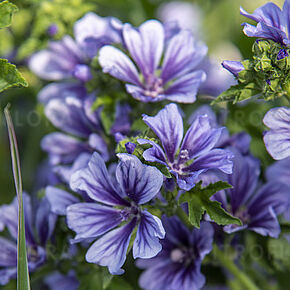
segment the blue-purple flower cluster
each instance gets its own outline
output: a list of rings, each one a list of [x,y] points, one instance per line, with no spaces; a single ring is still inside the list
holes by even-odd
[[[40,51],[30,57],[29,67],[38,77],[51,82],[38,93],[38,100],[44,107],[45,116],[57,130],[42,138],[41,146],[48,156],[48,166],[43,174],[54,175],[53,179],[46,178],[41,187],[45,189],[45,196],[37,206],[31,207],[29,196],[25,194],[24,202],[29,271],[33,272],[49,259],[46,244],[54,244],[56,220],[66,222],[66,243],[86,249],[85,262],[107,267],[112,276],[123,274],[126,269],[126,257],[131,250],[138,267],[144,270],[139,279],[140,288],[148,290],[201,289],[207,281],[200,268],[206,256],[210,254],[218,232],[225,241],[227,234],[238,235],[249,230],[263,236],[278,238],[281,231],[279,218],[288,219],[290,202],[290,163],[290,110],[287,106],[271,109],[264,117],[264,124],[270,129],[264,133],[264,140],[267,150],[274,159],[280,160],[267,169],[266,179],[260,178],[260,161],[252,155],[250,148],[251,137],[245,132],[231,134],[209,106],[200,106],[193,112],[189,104],[196,102],[206,83],[215,81],[203,65],[207,52],[207,46],[195,38],[190,30],[180,27],[177,22],[149,20],[136,27],[112,17],[102,17],[90,12],[75,23],[73,37],[66,35],[61,40],[49,42],[48,48]],[[208,202],[217,201],[223,211],[239,219],[243,225],[217,223],[204,214],[199,230],[183,220],[185,216],[188,220],[188,208],[177,205],[179,196],[190,191],[202,180],[204,186],[223,180],[233,187],[217,192]],[[257,22],[257,27],[244,23],[244,33],[249,36],[270,39],[284,46],[289,45],[290,1],[286,0],[282,11],[271,2],[249,14],[241,8],[241,14]],[[0,230],[8,229],[9,237],[0,237],[0,285],[16,277],[17,199],[10,204],[0,207]],[[46,284],[52,289],[76,289],[79,283],[76,277],[77,266],[72,262],[73,267],[64,273],[54,272],[45,278]],[[236,76],[244,69],[242,63],[225,61],[223,66]],[[108,127],[106,105],[110,106],[113,120]],[[102,101],[109,90],[112,95],[108,103]],[[111,86],[106,92],[101,91],[105,86]],[[186,118],[189,111],[191,116]]]

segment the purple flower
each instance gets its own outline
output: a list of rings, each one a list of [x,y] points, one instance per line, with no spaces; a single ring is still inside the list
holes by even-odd
[[[121,32],[123,24],[117,19],[113,17],[101,17],[94,13],[90,12],[83,17],[75,23],[74,28],[74,34],[78,45],[90,59],[97,55],[97,52],[102,46],[114,43],[122,43],[122,36]]]
[[[31,201],[29,196],[24,193],[23,198],[25,222],[26,239],[27,249],[27,254],[29,271],[33,272],[34,271],[45,263],[46,258],[45,245],[52,235],[54,230],[56,220],[56,216],[50,212],[50,206],[45,198],[41,200],[37,209],[35,216],[33,216]],[[18,223],[18,199],[15,197],[12,203],[8,205],[2,205],[0,208],[0,224],[7,227],[11,237],[11,239],[4,237],[0,237],[0,245],[1,249],[0,254],[0,285],[4,285],[8,283],[10,279],[15,279],[17,274],[17,245]]]
[[[271,130],[265,133],[264,137],[264,141],[266,148],[271,156],[276,160],[280,160],[286,158],[290,155],[290,108],[284,107],[277,107],[279,108],[274,108],[268,111],[264,117],[263,121],[265,125],[271,129]]]
[[[90,72],[90,69],[86,63],[85,55],[80,49],[75,42],[70,36],[65,35],[62,40],[58,41],[53,41],[49,43],[48,49],[42,50],[36,53],[30,58],[29,63],[29,67],[35,74],[43,79],[57,81],[61,80],[70,79],[74,77],[83,82],[90,80],[92,76]]]
[[[173,101],[185,103],[191,103],[195,101],[197,92],[200,85],[205,79],[205,72],[195,69],[207,52],[207,47],[203,44],[199,43],[195,43],[193,36],[189,31],[183,30],[173,36],[167,42],[165,36],[165,28],[158,20],[149,20],[141,25],[138,29],[133,28],[130,24],[123,25],[123,37],[125,46],[133,60],[133,61],[125,54],[120,50],[112,46],[105,46],[100,50],[99,57],[99,61],[105,73],[109,73],[112,76],[127,83],[126,89],[134,98],[143,102],[154,102],[166,99]]]
[[[86,82],[92,79],[91,69],[88,65],[89,61],[95,56],[99,48],[106,44],[118,43],[121,42],[121,33],[122,25],[116,18],[103,18],[93,13],[89,13],[75,23],[74,30],[74,35],[76,40],[67,35],[63,37],[61,41],[53,41],[49,43],[48,48],[38,52],[31,57],[29,61],[29,67],[36,75],[46,80],[52,80],[56,81],[74,78],[82,82]]]
[[[266,172],[266,176],[268,181],[277,181],[282,182],[289,186],[290,186],[290,182],[289,184],[290,178],[290,157],[285,158],[285,159],[277,161],[273,164],[267,168]]]
[[[144,260],[138,260],[137,265],[138,267],[146,269],[140,276],[139,284],[142,289],[149,290],[163,290],[165,289],[172,290],[176,289],[183,290],[201,289],[205,283],[205,278],[201,272],[200,269],[202,261],[207,254],[211,252],[214,232],[210,223],[202,222],[200,229],[195,228],[191,230],[187,228],[175,217],[168,218],[164,216],[162,222],[166,231],[166,236],[162,243],[162,250],[155,258]]]
[[[58,272],[55,272],[47,276],[44,280],[46,285],[48,285],[49,289],[52,290],[63,290],[67,289],[72,290],[77,290],[80,284],[76,277],[75,272],[71,270],[67,275],[64,275]]]
[[[236,150],[233,148],[235,155],[233,173],[232,175],[224,176],[225,181],[226,181],[234,187],[219,193],[214,196],[217,201],[221,202],[223,207],[233,215],[239,218],[243,222],[243,226],[229,225],[224,227],[224,231],[228,233],[236,232],[244,229],[248,229],[254,231],[259,234],[265,236],[278,237],[280,232],[280,228],[277,216],[285,211],[289,207],[290,201],[289,188],[281,182],[269,182],[258,188],[258,183],[260,172],[260,165],[258,160],[251,156],[243,156]]]
[[[236,77],[238,77],[239,72],[243,71],[245,69],[242,63],[238,61],[223,61],[222,64],[222,66],[230,72]]]
[[[231,159],[233,155],[230,151],[222,149],[216,149],[214,148],[220,137],[223,128],[212,128],[210,124],[210,118],[206,115],[202,115],[196,118],[183,138],[183,123],[181,115],[178,110],[178,107],[174,104],[169,104],[154,117],[150,117],[144,114],[143,118],[144,122],[152,129],[159,139],[162,145],[163,150],[159,145],[152,141],[144,139],[138,139],[139,144],[149,144],[153,146],[143,153],[144,160],[152,162],[158,162],[167,166],[170,172],[176,176],[178,185],[181,189],[188,190],[192,188],[197,180],[200,174],[210,169],[218,169],[227,174],[232,173],[232,163]],[[183,141],[181,145],[182,138]]]
[[[96,98],[92,95],[83,100],[73,97],[68,97],[60,99],[51,99],[45,107],[45,114],[55,127],[65,132],[54,132],[47,135],[42,139],[41,144],[43,150],[49,153],[49,160],[52,165],[57,168],[58,173],[66,179],[70,179],[64,176],[67,170],[64,166],[69,166],[70,170],[72,165],[84,152],[88,155],[95,151],[100,152],[103,158],[107,160],[109,157],[106,144],[102,137],[98,134],[101,128],[98,112],[92,112],[91,107],[93,100]],[[74,167],[80,168],[79,161]]]
[[[118,154],[120,161],[116,169],[116,183],[110,178],[104,162],[98,153],[94,153],[87,167],[74,173],[71,179],[71,188],[75,191],[80,192],[86,192],[89,197],[98,203],[79,203],[71,205],[67,208],[67,222],[69,227],[77,233],[75,240],[80,241],[98,238],[91,246],[87,252],[86,256],[86,260],[91,263],[95,263],[109,268],[110,273],[115,274],[121,274],[124,272],[121,268],[125,261],[130,239],[134,229],[137,225],[137,231],[135,240],[133,246],[133,257],[150,258],[156,255],[162,249],[158,239],[164,238],[165,233],[161,222],[158,217],[151,215],[146,209],[141,209],[140,205],[147,203],[157,195],[163,183],[163,175],[154,167],[143,165],[137,157],[129,154]]]
[[[282,11],[278,6],[271,2],[264,5],[255,10],[253,14],[247,13],[241,6],[240,11],[241,15],[253,20],[258,23],[256,27],[247,23],[243,23],[244,28],[243,30],[246,35],[250,37],[257,37],[261,38],[270,39],[283,45],[289,45],[290,43],[289,37],[290,31],[290,0],[285,0],[284,5]]]
[[[55,99],[64,99],[67,97],[74,97],[80,99],[85,99],[87,96],[86,88],[82,85],[80,83],[70,82],[62,82],[58,83],[51,83],[47,85],[39,91],[38,96],[38,100],[40,103],[47,104],[50,100]]]

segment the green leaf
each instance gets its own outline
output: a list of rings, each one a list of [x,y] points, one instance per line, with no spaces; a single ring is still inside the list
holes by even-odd
[[[233,224],[242,225],[241,221],[224,210],[219,202],[210,200],[210,197],[219,191],[232,187],[228,183],[221,181],[215,182],[217,183],[210,184],[206,187],[202,188],[201,186],[202,182],[200,182],[194,186],[191,190],[181,195],[178,201],[179,205],[183,203],[188,203],[189,215],[189,220],[191,224],[198,228],[200,227],[200,221],[202,217],[206,211],[210,218],[220,225],[226,225]]]
[[[22,188],[22,183],[20,163],[16,137],[11,117],[7,106],[4,111],[7,124],[10,144],[10,148],[11,154],[12,164],[14,179],[18,201],[18,234],[17,245],[18,243],[17,252],[17,290],[29,290],[30,288],[29,272],[28,267],[26,247],[25,226],[23,203]]]
[[[0,59],[0,93],[4,90],[13,86],[18,86],[20,85],[26,87],[29,85],[27,83],[18,70],[17,70],[15,65],[11,64],[6,60],[4,59]]]
[[[2,28],[10,26],[11,24],[12,17],[13,13],[17,12],[18,10],[17,6],[13,4],[8,1],[4,1],[0,3],[0,28]]]
[[[250,98],[260,93],[261,91],[258,86],[255,83],[252,82],[248,83],[241,83],[237,85],[232,86],[227,90],[219,95],[211,104],[215,104],[221,102],[226,102],[230,101],[234,103],[240,102]]]

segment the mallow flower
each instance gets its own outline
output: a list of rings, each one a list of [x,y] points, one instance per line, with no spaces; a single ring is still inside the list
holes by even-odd
[[[143,102],[157,102],[165,99],[177,102],[186,103],[193,103],[196,99],[196,95],[201,83],[205,80],[206,77],[204,72],[196,68],[207,52],[207,48],[204,44],[196,42],[189,30],[182,30],[171,34],[170,39],[166,39],[166,27],[156,20],[149,20],[142,24],[139,28],[135,28],[128,24],[124,24],[122,32],[123,44],[130,57],[119,49],[112,46],[105,46],[99,50],[99,62],[104,72],[126,83],[126,89],[134,98]]]
[[[45,106],[45,114],[49,121],[57,128],[64,132],[54,132],[47,135],[41,140],[41,148],[49,154],[49,160],[57,173],[64,179],[70,179],[65,176],[67,167],[71,168],[73,164],[78,158],[80,156],[85,153],[89,156],[95,151],[100,152],[105,161],[109,157],[106,143],[101,135],[102,128],[99,116],[99,112],[93,112],[91,108],[92,104],[95,99],[95,95],[91,95],[83,100],[75,97],[68,97],[50,100]],[[78,163],[75,167],[79,167]]]
[[[54,229],[56,220],[56,216],[50,211],[50,207],[48,202],[44,197],[40,202],[35,213],[33,213],[31,201],[29,195],[23,192],[23,199],[25,223],[27,253],[28,267],[30,272],[34,271],[45,263],[46,259],[46,252],[45,247],[47,242],[52,236]],[[18,227],[18,200],[16,196],[12,203],[7,205],[2,205],[0,208],[0,225],[3,224],[2,231],[6,226],[11,237],[12,238],[4,237],[0,237],[0,285],[5,285],[12,279],[16,279],[17,275],[17,249]]]
[[[165,231],[159,218],[149,213],[142,205],[148,202],[157,195],[163,183],[163,176],[157,168],[145,165],[135,156],[127,154],[117,154],[120,161],[116,169],[116,182],[111,178],[106,168],[104,161],[98,153],[94,153],[86,168],[78,171],[72,175],[70,185],[72,189],[77,192],[84,192],[95,202],[85,203],[87,202],[73,204],[67,207],[67,219],[68,227],[76,232],[75,242],[87,240],[97,239],[90,247],[86,254],[86,261],[108,267],[111,274],[121,274],[125,271],[121,268],[125,261],[130,239],[135,228],[137,227],[136,236],[133,245],[133,254],[134,258],[151,258],[158,254],[162,247],[158,239],[164,239]]]
[[[146,115],[143,116],[143,121],[152,129],[159,139],[163,148],[153,141],[144,139],[138,139],[139,144],[150,144],[152,147],[144,151],[143,156],[146,161],[160,163],[166,166],[172,174],[176,177],[178,185],[181,189],[188,190],[194,186],[200,174],[211,169],[217,169],[227,174],[231,174],[233,164],[231,160],[234,155],[228,150],[215,148],[216,143],[219,141],[223,128],[212,128],[211,121],[208,115],[201,115],[196,118],[183,138],[183,134],[184,130],[182,117],[176,104],[169,104],[154,117],[150,117]]]
[[[279,108],[274,108],[268,111],[264,117],[263,121],[266,126],[270,128],[270,131],[267,131],[264,136],[264,141],[266,148],[269,153],[274,159],[279,160],[286,158],[290,156],[290,108],[284,107],[277,107]]]
[[[245,229],[251,230],[261,235],[277,238],[280,232],[280,227],[277,216],[285,212],[289,206],[290,202],[290,196],[289,187],[277,180],[268,182],[259,187],[260,164],[258,160],[250,155],[246,156],[242,156],[238,151],[233,148],[231,149],[235,155],[233,171],[233,174],[222,177],[218,176],[218,180],[223,179],[233,186],[232,188],[218,193],[214,195],[214,199],[221,202],[222,206],[233,215],[239,218],[243,222],[243,226],[231,225],[224,226],[224,231],[228,233],[236,232]]]
[[[253,14],[248,14],[241,6],[240,11],[241,15],[246,17],[257,22],[257,26],[251,25],[247,23],[243,23],[244,28],[243,30],[246,35],[250,37],[255,37],[267,39],[270,39],[282,45],[290,45],[290,0],[285,0],[282,11],[278,6],[271,2],[270,2],[255,10]]]
[[[141,259],[137,261],[137,266],[146,270],[141,275],[139,281],[140,287],[145,290],[162,290],[166,289],[171,290],[184,290],[201,289],[205,283],[205,278],[201,271],[201,264],[206,255],[211,252],[214,232],[213,228],[209,222],[201,222],[200,229],[194,228],[191,230],[185,227],[183,223],[176,217],[169,217],[163,216],[162,220],[166,233],[165,239],[161,241],[162,245],[162,250],[156,257],[145,260]]]
[[[66,34],[60,41],[52,41],[48,43],[48,48],[40,51],[31,56],[29,63],[30,69],[38,76],[43,79],[57,81],[74,78],[82,82],[88,82],[92,77],[91,71],[89,65],[89,61],[96,55],[99,48],[106,44],[117,43],[121,42],[121,36],[120,32],[122,25],[120,21],[111,17],[101,17],[91,12],[89,12],[74,24],[74,34],[75,40]]]

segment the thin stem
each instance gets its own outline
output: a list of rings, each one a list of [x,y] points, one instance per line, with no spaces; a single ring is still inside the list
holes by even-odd
[[[235,277],[243,286],[245,290],[259,290],[259,289],[246,274],[239,269],[235,264],[224,252],[219,249],[217,245],[213,245],[213,253],[214,255],[226,269],[234,275]]]

